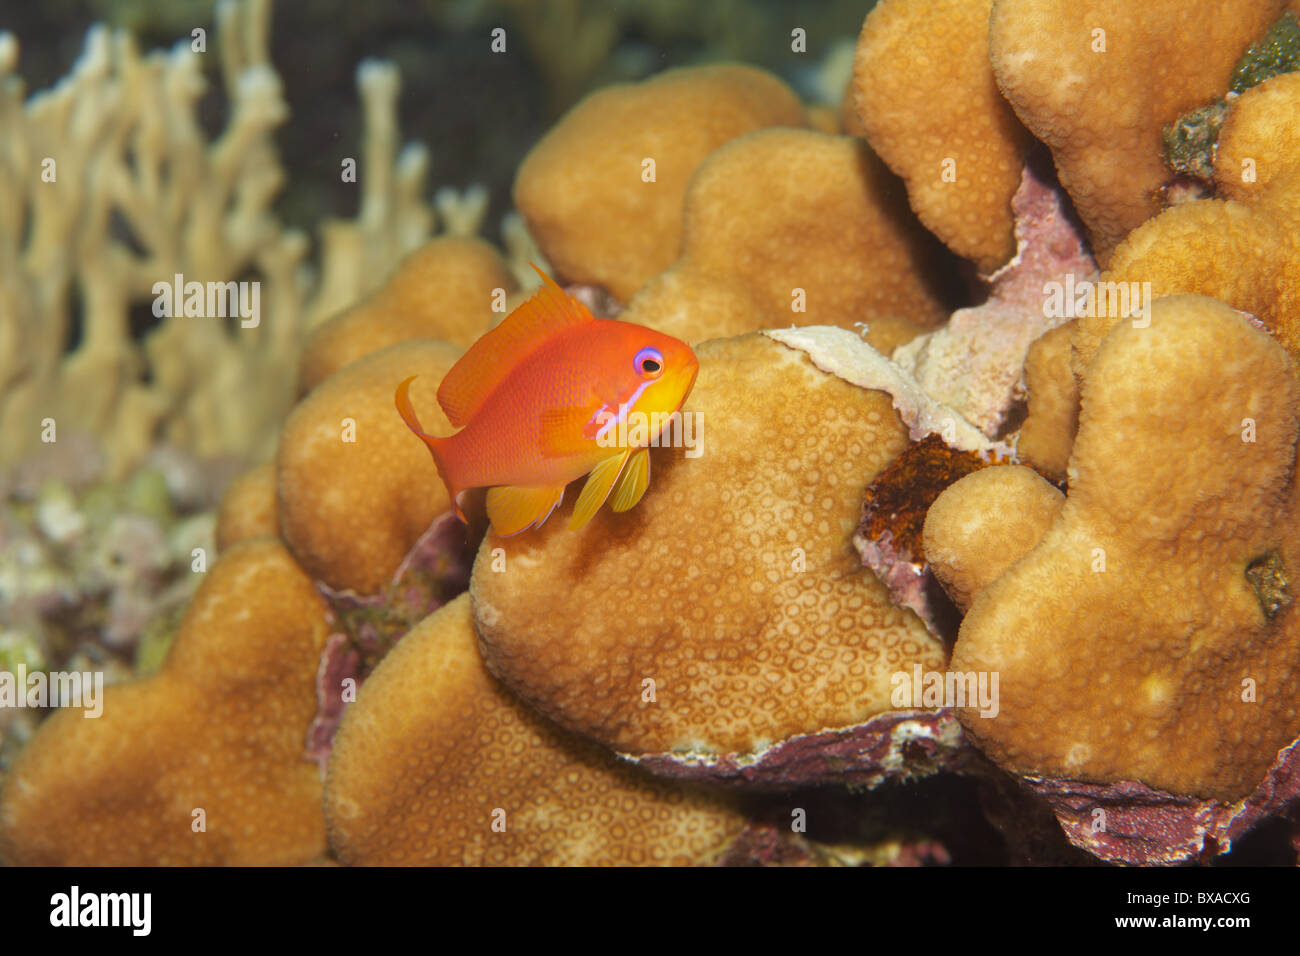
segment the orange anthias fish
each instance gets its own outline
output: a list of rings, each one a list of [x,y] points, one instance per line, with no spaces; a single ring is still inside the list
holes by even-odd
[[[699,362],[687,343],[636,324],[594,317],[587,308],[539,270],[544,287],[474,344],[444,378],[436,397],[451,424],[463,430],[442,439],[424,433],[408,396],[410,377],[397,386],[395,404],[406,424],[428,446],[461,520],[466,520],[457,497],[468,488],[487,487],[487,514],[497,535],[509,535],[543,523],[561,501],[567,483],[589,474],[575,506],[569,527],[583,527],[609,497],[616,513],[635,507],[649,485],[649,446],[691,391]],[[631,417],[643,427],[628,428]]]

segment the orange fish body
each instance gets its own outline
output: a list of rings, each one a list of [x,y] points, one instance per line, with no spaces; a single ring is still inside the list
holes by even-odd
[[[447,438],[425,435],[408,397],[410,378],[399,385],[394,401],[406,424],[427,444],[454,503],[467,488],[488,487],[488,515],[497,534],[508,535],[543,523],[562,498],[566,484],[589,474],[569,526],[581,528],[608,498],[616,512],[629,509],[639,501],[649,481],[648,447],[689,393],[698,370],[698,359],[684,342],[632,323],[597,318],[540,271],[545,284],[540,291],[474,344],[448,374],[438,390],[438,402],[453,425],[463,429]]]

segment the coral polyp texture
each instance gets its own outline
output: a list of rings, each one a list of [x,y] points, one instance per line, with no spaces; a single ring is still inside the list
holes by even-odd
[[[88,719],[80,708],[62,709],[46,721],[6,775],[0,797],[0,860],[10,864],[75,865],[276,865],[308,862],[326,850],[320,776],[304,755],[305,733],[317,707],[314,679],[328,629],[325,602],[280,543],[262,538],[233,547],[213,568],[196,595],[162,668],[156,675],[105,689],[101,714]]]
[[[616,85],[600,90],[578,104],[532,149],[519,168],[514,187],[514,200],[546,256],[565,280],[602,286],[623,303],[676,258],[682,235],[682,198],[696,169],[714,150],[739,135],[768,126],[805,127],[807,118],[797,96],[776,76],[741,64],[671,70],[640,83]]]
[[[1264,188],[1276,175],[1300,161],[1300,132],[1294,119],[1300,111],[1300,73],[1283,73],[1247,90],[1233,102],[1217,141],[1214,163],[1215,184],[1220,197],[1245,201]]]
[[[941,669],[945,650],[912,613],[892,606],[885,586],[862,568],[851,545],[864,487],[907,443],[907,433],[885,392],[860,388],[814,367],[804,353],[752,334],[700,346],[701,372],[683,414],[703,424],[696,458],[685,448],[664,448],[653,454],[655,491],[624,515],[600,514],[578,535],[556,522],[527,537],[484,540],[470,585],[487,668],[526,701],[562,725],[630,754],[753,755],[791,736],[854,725],[890,709],[891,674],[919,663],[926,670]]]
[[[331,841],[342,862],[396,865],[683,865],[715,862],[741,830],[744,818],[717,797],[687,791],[630,767],[602,748],[558,728],[520,702],[486,672],[478,652],[468,596],[464,594],[417,625],[380,664],[347,712],[334,743],[324,801]]]
[[[788,325],[868,325],[867,338],[884,350],[938,324],[946,313],[940,276],[943,249],[910,218],[899,182],[860,140],[810,131],[780,129],[756,132],[734,140],[711,154],[693,178],[684,200],[684,226],[680,258],[640,290],[620,318],[644,324],[692,342]]]
[[[1065,501],[1062,493],[1027,467],[1016,466],[1003,469],[981,469],[956,481],[940,494],[926,513],[923,534],[924,554],[949,594],[964,612],[976,596],[1033,547],[1057,518]]]
[[[1179,0],[1158,0],[1130,5],[1101,0],[995,0],[989,24],[989,55],[999,87],[1025,126],[1052,149],[1060,179],[1087,227],[1095,254],[1104,266],[1123,237],[1160,211],[1161,188],[1174,177],[1164,162],[1162,128],[1190,110],[1227,93],[1237,60],[1284,9],[1280,0],[1220,0],[1190,5]]]
[[[1040,538],[991,582],[975,591],[949,664],[954,671],[999,671],[1002,707],[995,718],[981,717],[972,707],[957,710],[968,733],[998,764],[1021,773],[1109,784],[1128,780],[1168,792],[1230,802],[1250,794],[1279,754],[1300,734],[1300,706],[1294,693],[1300,667],[1300,631],[1288,586],[1299,556],[1294,532],[1297,388],[1294,363],[1286,351],[1229,307],[1205,297],[1179,296],[1156,300],[1148,326],[1121,321],[1104,340],[1083,381],[1079,432],[1069,465],[1070,485],[1065,503]],[[939,498],[926,532],[949,539],[947,564],[974,571],[997,559],[986,536],[969,535],[963,505]],[[964,486],[974,481],[1027,483],[1011,470],[993,469],[962,480],[945,493],[988,508],[990,486],[973,496]],[[1051,492],[1008,488],[1006,497],[1051,497]]]
[[[991,0],[881,0],[866,18],[857,49],[857,59],[851,91],[864,136],[886,163],[906,181],[910,203],[923,223],[958,254],[973,261],[984,273],[992,273],[1015,254],[1011,200],[1019,184],[1024,155],[1033,141],[997,88],[987,53]]]

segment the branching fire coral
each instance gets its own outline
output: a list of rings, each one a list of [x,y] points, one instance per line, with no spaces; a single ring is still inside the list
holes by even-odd
[[[19,47],[12,35],[0,34],[0,462],[8,464],[41,445],[47,420],[54,420],[59,435],[90,434],[103,443],[113,473],[122,474],[160,437],[199,455],[266,456],[274,446],[276,428],[294,398],[293,381],[303,338],[311,327],[374,288],[403,255],[421,243],[435,223],[432,210],[421,196],[429,158],[419,145],[397,153],[397,73],[390,64],[364,63],[356,75],[367,115],[359,218],[323,224],[320,260],[311,267],[306,236],[283,226],[271,207],[284,178],[272,137],[288,116],[279,78],[267,59],[269,0],[219,4],[214,56],[218,56],[231,119],[216,140],[208,142],[196,117],[205,86],[202,53],[185,41],[167,53],[139,54],[130,35],[92,28],[82,56],[65,82],[24,102],[25,88],[15,74]],[[176,302],[142,343],[133,329],[132,309],[155,309],[158,284],[180,275],[183,283],[253,282],[259,315],[223,320],[224,307],[195,318]]]

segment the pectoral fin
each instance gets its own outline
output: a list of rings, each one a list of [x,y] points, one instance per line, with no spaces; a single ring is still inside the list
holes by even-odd
[[[625,463],[632,454],[632,450],[618,452],[600,462],[590,473],[577,502],[569,523],[570,529],[578,529],[584,526],[599,509],[608,496]]]
[[[598,399],[593,398],[585,404],[546,410],[540,415],[539,422],[538,447],[545,458],[560,458],[589,452],[599,427],[597,418],[603,407]]]
[[[540,527],[559,504],[563,497],[564,485],[553,487],[533,487],[499,486],[490,488],[487,493],[486,508],[494,533],[500,536],[510,536],[533,526]]]
[[[648,486],[650,475],[650,458],[648,448],[641,448],[634,451],[629,461],[620,474],[611,494],[611,507],[614,512],[623,512],[629,510],[639,502]]]

